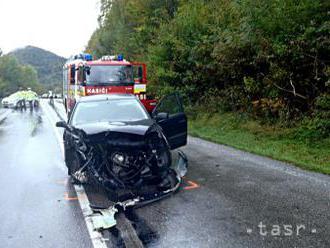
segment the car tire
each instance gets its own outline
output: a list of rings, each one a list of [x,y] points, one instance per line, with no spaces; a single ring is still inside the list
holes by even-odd
[[[64,156],[66,167],[67,165],[68,171],[68,175],[72,176],[72,174],[78,170],[79,170],[80,166],[79,158],[76,152],[72,149],[67,149],[65,148]]]

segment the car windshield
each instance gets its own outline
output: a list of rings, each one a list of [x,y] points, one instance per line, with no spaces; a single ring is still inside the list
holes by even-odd
[[[143,120],[150,118],[147,113],[136,99],[115,99],[111,100],[98,101],[84,102],[79,102],[73,114],[71,123],[73,126],[81,124],[101,122],[129,122]]]
[[[86,83],[87,85],[104,84],[125,83],[134,83],[133,78],[133,70],[132,66],[128,65],[121,65],[117,66],[111,65],[93,65],[95,66],[90,66],[88,71],[86,74]]]

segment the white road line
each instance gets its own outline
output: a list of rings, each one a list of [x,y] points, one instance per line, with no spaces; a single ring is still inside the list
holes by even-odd
[[[107,248],[107,246],[105,240],[100,232],[95,231],[93,226],[91,217],[90,216],[93,212],[91,208],[90,207],[90,203],[88,199],[87,195],[83,187],[84,186],[75,185],[74,186],[78,199],[84,218],[90,237],[94,248]],[[44,112],[48,119],[51,125],[61,149],[63,158],[64,156],[64,146],[62,138],[58,130],[55,126],[56,120],[59,119],[55,115],[53,110],[49,107],[48,103],[42,103],[42,106],[44,110]],[[64,162],[63,165],[64,167]]]

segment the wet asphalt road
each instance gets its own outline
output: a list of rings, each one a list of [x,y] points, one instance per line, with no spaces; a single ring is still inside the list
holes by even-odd
[[[4,120],[8,113],[12,111],[12,110],[5,108],[1,108],[1,103],[0,106],[0,121],[1,123],[3,119]]]
[[[190,138],[188,146],[184,150],[190,160],[190,167],[187,177],[199,184],[200,188],[181,192],[170,199],[151,206],[147,209],[141,209],[136,211],[139,217],[147,222],[151,230],[157,230],[157,239],[155,239],[155,246],[186,247],[330,247],[329,235],[330,231],[330,215],[329,211],[330,201],[330,188],[329,177],[312,173],[304,172],[293,167],[276,161],[236,150],[225,146],[217,145],[194,138]],[[260,222],[263,226],[260,233]],[[283,229],[291,229],[292,233]]]
[[[329,219],[330,191],[329,177],[313,173],[305,172],[286,164],[190,137],[188,146],[183,149],[190,160],[189,171],[181,191],[167,199],[120,215],[117,227],[110,232],[104,232],[103,236],[109,240],[108,247],[129,247],[126,235],[132,235],[147,247],[330,247],[329,235],[330,231]],[[31,247],[92,247],[79,205],[74,198],[75,194],[70,184],[65,184],[66,174],[63,168],[62,156],[52,128],[53,123],[49,122],[43,113],[36,114],[13,112],[0,127],[0,150],[2,170],[0,178],[1,193],[0,236],[1,247],[25,247],[26,243]],[[86,188],[90,202],[107,205],[106,197],[100,189]],[[66,191],[73,200],[64,200]]]
[[[0,126],[0,154],[1,158],[0,189],[0,247],[92,247],[78,202],[66,200],[65,194],[71,196],[74,192],[70,184],[66,184],[66,173],[63,169],[60,150],[49,123],[42,112],[20,112],[16,111],[11,113]]]

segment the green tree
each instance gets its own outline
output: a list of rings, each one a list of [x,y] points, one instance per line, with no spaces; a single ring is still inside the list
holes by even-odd
[[[16,58],[12,56],[8,55],[3,55],[5,56],[0,57],[0,97],[8,95],[22,88],[27,89],[25,88],[30,87],[34,90],[39,92],[42,90],[42,86],[38,83],[37,74],[36,70],[32,67],[28,65],[23,65],[19,64]]]
[[[98,57],[105,54],[122,53],[131,60],[142,60],[148,63],[151,89],[158,95],[173,89],[179,90],[196,105],[209,105],[213,111],[227,110],[236,111],[249,111],[259,118],[277,120],[288,120],[306,115],[313,116],[316,99],[325,94],[329,94],[330,30],[330,2],[323,0],[303,0],[299,1],[289,0],[102,0],[99,27],[92,36],[86,49]]]

